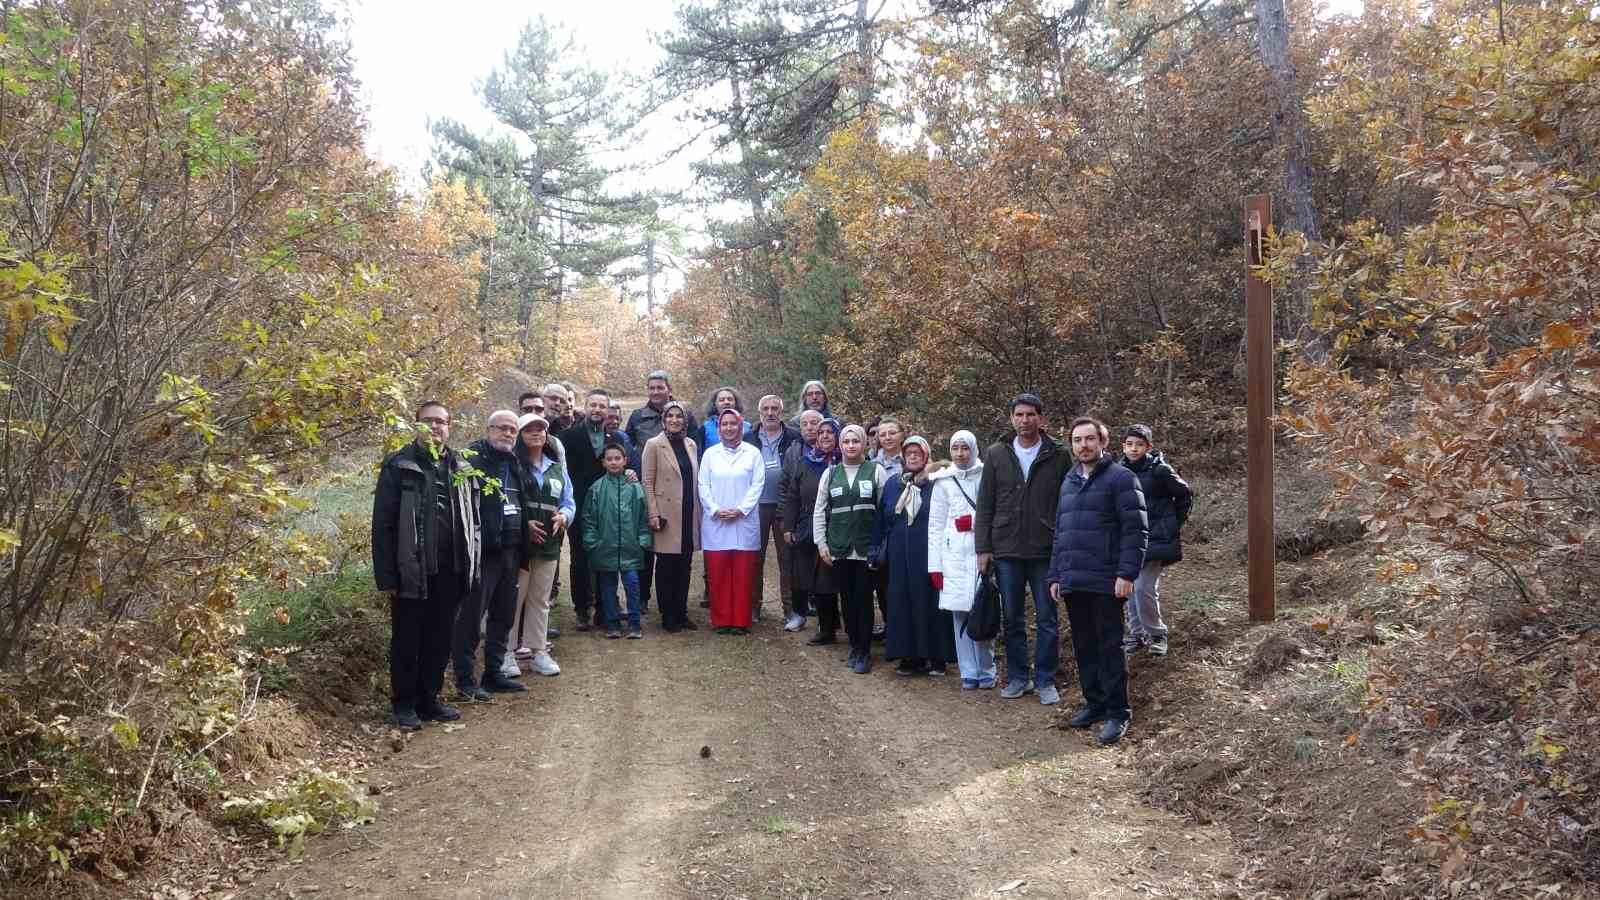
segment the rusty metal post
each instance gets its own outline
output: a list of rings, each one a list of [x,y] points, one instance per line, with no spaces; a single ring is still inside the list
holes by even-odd
[[[1264,245],[1272,220],[1270,195],[1253,195],[1244,199],[1247,253],[1246,311],[1248,562],[1248,612],[1252,621],[1269,622],[1275,618],[1275,551],[1273,476],[1274,472],[1273,379],[1273,293],[1271,285],[1257,276],[1256,268],[1263,263]]]

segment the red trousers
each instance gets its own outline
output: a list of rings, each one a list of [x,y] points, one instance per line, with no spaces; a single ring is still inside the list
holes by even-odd
[[[705,565],[710,591],[710,622],[713,627],[734,627],[749,628],[752,622],[750,599],[760,559],[760,551],[750,550],[705,551]]]

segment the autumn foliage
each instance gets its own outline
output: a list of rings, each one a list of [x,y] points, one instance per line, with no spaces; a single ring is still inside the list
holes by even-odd
[[[292,527],[297,487],[315,479],[340,447],[406,440],[413,403],[426,394],[454,403],[477,393],[487,358],[475,352],[478,325],[463,306],[475,287],[475,248],[488,225],[477,198],[440,183],[421,198],[409,198],[364,154],[348,61],[313,6],[290,15],[227,3],[106,2],[7,6],[0,36],[0,141],[6,201],[0,208],[0,303],[5,311],[0,358],[0,765],[0,879],[30,878],[87,864],[111,872],[150,821],[140,813],[178,801],[202,807],[213,796],[253,696],[235,610],[241,592],[269,585],[285,587],[327,567],[326,545]]]

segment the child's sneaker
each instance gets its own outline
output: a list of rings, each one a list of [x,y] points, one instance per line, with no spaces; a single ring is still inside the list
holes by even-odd
[[[622,633],[619,629],[612,627],[614,628],[608,628],[605,635],[607,639],[619,639],[622,637]]]
[[[638,627],[632,627],[627,634],[627,639],[634,640],[642,639],[642,630]]]

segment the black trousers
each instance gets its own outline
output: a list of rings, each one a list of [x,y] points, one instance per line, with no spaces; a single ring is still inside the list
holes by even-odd
[[[574,609],[580,623],[593,619],[598,624],[601,617],[595,603],[595,585],[593,575],[589,567],[586,551],[584,547],[580,522],[577,528],[569,529],[568,547],[570,564],[569,568],[570,592]]]
[[[519,552],[511,547],[484,551],[481,567],[481,590],[467,592],[460,605],[454,626],[455,643],[453,664],[457,686],[466,687],[478,684],[474,666],[481,634],[484,661],[483,678],[487,680],[497,678],[507,647],[507,637],[515,619],[519,571]],[[485,609],[488,615],[487,623],[481,623]]]
[[[812,593],[796,588],[791,591],[791,607],[796,615],[803,617],[807,617],[815,614],[812,608]]]
[[[871,634],[874,623],[874,608],[872,594],[874,574],[863,560],[835,559],[832,565],[834,581],[839,588],[840,601],[843,609],[843,622],[853,654],[869,656],[871,647]]]
[[[426,599],[392,597],[390,602],[391,624],[390,668],[392,704],[397,708],[423,706],[435,700],[443,685],[444,669],[450,654],[452,625],[462,593],[461,576],[452,570],[428,578]]]
[[[873,589],[876,596],[877,609],[881,615],[878,620],[886,629],[889,621],[888,606],[888,596],[889,590],[888,585],[889,575],[887,565],[883,565],[879,569],[871,571]]]
[[[679,553],[675,554],[653,553],[652,557],[656,570],[657,601],[663,627],[679,627],[687,621],[687,604],[691,575],[692,553]]]
[[[1127,693],[1127,677],[1125,660],[1121,645],[1123,633],[1123,602],[1113,595],[1081,592],[1071,592],[1063,596],[1083,695],[1089,709],[1105,714],[1107,718],[1125,721],[1132,719]]]
[[[640,607],[641,615],[649,609],[653,580],[654,582],[655,556],[652,550],[643,550],[642,565],[639,571],[640,597]]]
[[[836,594],[809,593],[808,595],[812,607],[818,620],[818,629],[819,633],[832,636],[836,633],[840,625],[839,601]]]

